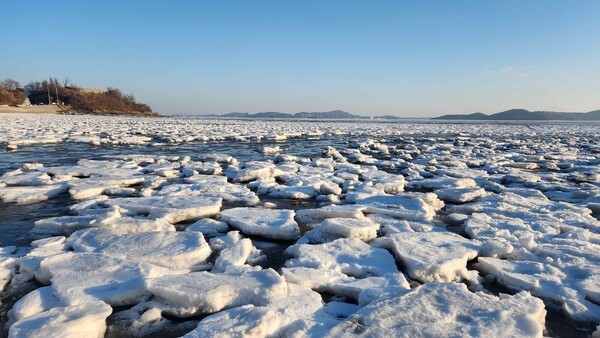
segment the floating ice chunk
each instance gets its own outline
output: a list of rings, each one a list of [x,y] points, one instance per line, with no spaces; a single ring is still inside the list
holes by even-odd
[[[360,205],[330,205],[315,209],[303,209],[296,211],[295,219],[300,223],[319,223],[325,219],[338,217],[345,218],[364,219],[365,217],[362,211],[367,207]]]
[[[96,301],[68,307],[57,307],[41,313],[23,319],[13,324],[10,328],[9,333],[9,337],[40,337],[44,336],[55,337],[98,337],[103,336],[106,329],[106,319],[112,312],[112,308],[105,303],[100,301]]]
[[[473,220],[471,227],[473,231],[479,229],[486,232],[488,236],[512,237],[512,231],[520,231],[535,232],[539,234],[558,234],[574,228],[585,228],[595,231],[600,231],[600,222],[591,215],[591,210],[570,204],[550,201],[546,198],[525,197],[511,192],[505,192],[498,195],[489,195],[473,203],[450,206],[447,211],[469,214],[476,213],[472,216]],[[495,233],[487,231],[502,230],[506,228],[510,229],[510,233],[503,234],[499,232]],[[473,236],[469,231],[471,219],[466,222],[468,235]]]
[[[231,248],[234,244],[240,241],[243,237],[239,231],[229,231],[224,236],[220,236],[210,239],[209,244],[212,250],[218,252],[222,250],[227,248]]]
[[[111,231],[99,229],[88,229],[75,232],[67,239],[67,243],[77,252],[88,252],[101,253],[108,256],[140,262],[145,262],[169,268],[189,268],[204,263],[212,252],[202,233],[196,232],[147,232],[128,234],[118,234]]]
[[[98,214],[94,214],[79,216],[64,216],[48,218],[36,221],[32,233],[38,234],[55,235],[69,235],[76,231],[89,228],[98,228],[110,230],[120,233],[149,232],[156,231],[175,231],[175,227],[164,219],[150,219],[143,217],[122,217],[120,213],[114,210],[108,209],[101,209]]]
[[[16,247],[12,246],[8,247],[0,248],[0,291],[8,284],[16,273],[18,267],[20,262],[20,259],[11,255],[15,252]]]
[[[42,260],[35,274],[36,279],[43,284],[51,284],[57,298],[65,305],[76,305],[95,300],[102,300],[111,305],[118,306],[135,304],[141,300],[146,291],[146,278],[159,277],[171,272],[167,269],[144,263],[138,263],[94,253],[63,253],[47,257]]]
[[[381,214],[371,214],[367,216],[372,222],[379,224],[381,228],[381,232],[385,235],[400,232],[411,232],[415,231],[410,224],[415,222],[410,223],[404,220],[400,220],[393,217]]]
[[[377,170],[373,170],[362,174],[361,176],[365,181],[369,181],[373,183],[375,187],[379,186],[383,187],[383,191],[388,194],[397,194],[404,191],[405,181],[404,177],[401,175],[395,175],[387,173],[384,171]]]
[[[392,293],[396,293],[400,290],[405,290],[409,289],[409,284],[403,274],[399,273],[391,273],[384,276],[374,276],[363,278],[346,278],[332,279],[324,285],[318,288],[338,296],[357,300],[359,305],[363,306],[374,300]]]
[[[41,261],[47,257],[63,253],[66,251],[64,243],[60,244],[54,245],[49,245],[41,247],[35,247],[24,256],[19,259],[18,273],[14,275],[11,284],[16,285],[32,280],[34,278],[34,274],[38,269]]]
[[[418,184],[422,188],[434,190],[445,189],[451,189],[474,188],[478,185],[476,183],[473,179],[467,178],[445,178],[428,179],[420,181],[414,183]]]
[[[500,238],[510,243],[511,245],[528,249],[533,249],[536,245],[536,239],[545,238],[546,235],[556,235],[560,233],[560,229],[557,229],[551,226],[542,226],[536,220],[534,224],[530,224],[531,220],[527,219],[514,218],[496,214],[487,214],[475,213],[465,222],[465,231],[471,238],[483,240],[492,240]]]
[[[238,171],[233,177],[233,181],[242,183],[247,182],[253,181],[259,179],[264,179],[272,177],[274,166],[273,164],[262,163],[260,164],[253,162],[254,166],[248,166],[244,169]]]
[[[275,210],[271,209],[251,208],[235,208],[226,210],[221,213],[222,220],[241,231],[245,234],[261,236],[274,239],[289,240],[297,239],[300,235],[300,231],[298,225],[294,219],[294,211],[281,209]]]
[[[366,206],[365,212],[370,213],[379,213],[407,220],[424,221],[431,221],[436,213],[433,207],[425,202],[423,199],[416,197],[407,197],[400,195],[395,195],[393,196],[374,196],[359,200],[355,203],[357,204]]]
[[[412,337],[447,337],[449,333],[460,336],[503,337],[543,337],[546,310],[542,301],[525,292],[512,296],[495,297],[479,293],[471,293],[464,284],[454,283],[434,284],[423,285],[405,294],[383,298],[372,302],[335,327],[328,333],[327,337],[401,336]]]
[[[339,186],[339,185],[333,182],[329,181],[323,181],[320,185],[319,189],[318,189],[321,194],[328,195],[340,195],[343,191]]]
[[[216,175],[221,174],[222,170],[221,166],[217,162],[211,161],[213,162],[195,162],[186,164],[182,166],[182,173],[186,176],[191,176],[196,174],[209,175]]]
[[[542,179],[539,176],[534,174],[520,171],[516,171],[512,173],[502,177],[501,182],[505,184],[516,183],[533,183],[538,182]]]
[[[31,244],[32,247],[44,248],[53,247],[58,247],[63,245],[66,239],[64,236],[57,236],[53,237],[50,237],[38,240],[32,241]]]
[[[219,256],[216,260],[212,272],[240,271],[240,267],[248,269],[252,267],[244,265],[251,260],[254,262],[261,259],[260,251],[255,248],[250,239],[245,238],[238,241],[230,247],[222,250]]]
[[[207,272],[197,272],[181,275],[166,276],[149,281],[148,290],[159,297],[184,307],[194,307],[197,314],[218,312],[223,309],[249,304],[256,305],[266,305],[271,301],[287,294],[287,285],[284,279],[272,269],[258,271],[252,271],[234,275],[228,274],[215,274]]]
[[[265,155],[271,155],[280,153],[280,152],[284,150],[278,146],[272,147],[264,146],[259,150]]]
[[[72,198],[76,200],[80,200],[85,199],[103,194],[111,190],[113,190],[143,183],[148,177],[138,172],[137,165],[135,169],[111,168],[91,168],[92,173],[91,177],[68,181],[69,188],[69,192]]]
[[[577,267],[569,269],[565,272],[551,265],[532,261],[509,261],[488,257],[479,257],[478,262],[479,269],[486,274],[490,274],[501,284],[515,290],[526,290],[539,297],[551,300],[560,304],[567,315],[576,320],[587,322],[592,322],[600,320],[600,306],[586,299],[585,284],[581,285],[582,277],[589,275],[589,271],[582,271]],[[592,293],[587,296],[594,296]]]
[[[210,184],[219,183],[224,184],[228,183],[227,178],[228,177],[216,175],[195,175],[188,177],[184,178],[184,182],[190,184]]]
[[[379,229],[379,225],[367,219],[337,218],[330,218],[325,220],[321,223],[320,228],[324,231],[330,234],[342,237],[354,237],[363,241],[367,241],[377,237],[377,230]]]
[[[69,235],[78,230],[86,228],[93,227],[97,218],[94,216],[60,216],[58,217],[53,217],[39,220],[34,223],[34,228],[32,232],[39,234],[57,235],[62,234]]]
[[[155,232],[171,232],[175,231],[175,227],[170,223],[163,219],[150,219],[143,217],[119,217],[117,218],[105,219],[98,223],[95,223],[96,227],[113,231],[119,233]]]
[[[32,187],[33,186],[21,187],[0,187],[0,200],[5,203],[13,202],[19,204],[29,204],[47,200],[56,197],[68,190],[68,186],[65,184],[56,184],[52,185],[48,185]]]
[[[286,269],[282,270],[286,280],[289,276],[293,282],[316,289],[320,289],[339,279],[349,279],[346,277],[363,278],[393,274],[398,272],[391,254],[386,249],[374,248],[355,238],[347,238],[332,241],[328,243],[315,245],[303,244],[297,244],[289,247],[285,252],[295,257],[285,262]]]
[[[36,171],[26,171],[19,174],[11,175],[10,176],[6,174],[0,177],[0,181],[10,186],[30,186],[47,185],[52,184],[52,178],[44,172]]]
[[[410,277],[425,283],[432,282],[471,280],[476,281],[477,271],[468,271],[466,266],[468,261],[478,256],[479,243],[468,240],[451,232],[399,232],[377,239],[373,245],[386,248],[394,253],[396,259],[405,266]]]
[[[514,251],[514,247],[506,241],[501,239],[495,240],[497,239],[492,239],[485,242],[480,248],[480,252],[482,256],[491,257],[505,256],[510,254]]]
[[[265,307],[256,307],[252,305],[245,305],[220,312],[204,318],[199,324],[196,329],[182,337],[184,338],[217,337],[265,337],[273,335],[281,326],[281,317],[274,311]]]
[[[202,218],[191,225],[187,227],[185,231],[197,232],[201,232],[206,236],[214,236],[223,233],[227,232],[229,228],[227,223],[208,218]]]
[[[207,317],[200,322],[197,328],[184,337],[203,337],[207,336],[228,337],[233,335],[246,336],[318,336],[327,329],[338,323],[334,317],[323,311],[323,304],[320,294],[295,285],[289,285],[289,295],[275,300],[264,306],[247,305],[220,312]],[[348,310],[338,306],[341,311]]]
[[[359,239],[363,241],[369,241],[377,237],[377,230],[380,228],[379,224],[374,223],[368,219],[336,218],[330,218],[325,220],[316,228],[307,232],[300,242],[321,243],[330,242],[328,241],[342,237],[346,238],[350,237]]]
[[[129,214],[136,215],[141,215],[146,214],[155,218],[162,218],[168,222],[175,223],[188,220],[192,220],[212,216],[219,213],[221,206],[222,199],[218,198],[210,198],[179,196],[158,196],[154,197],[124,198],[110,199],[103,203],[108,206],[117,206]]]
[[[49,310],[23,319],[13,324],[10,328],[9,333],[9,337],[42,337],[46,336],[51,337],[71,337],[75,338],[84,337],[99,337],[104,335],[106,328],[106,319],[112,312],[112,308],[104,302],[99,301],[95,301],[73,306],[65,307],[57,307]]]
[[[338,322],[323,311],[324,305],[321,295],[311,290],[301,286],[293,284],[288,284],[288,294],[284,297],[279,298],[270,302],[267,307],[277,313],[281,319],[282,326],[275,335],[282,336],[318,336],[318,331],[332,326]]]
[[[54,296],[52,287],[42,287],[32,291],[16,302],[12,309],[12,315],[16,321],[22,320],[24,318],[44,312],[61,305],[59,299]]]
[[[203,154],[198,156],[199,159],[203,161],[214,161],[218,163],[232,164],[236,164],[238,163],[237,159],[236,159],[232,156],[224,154],[218,154],[212,153],[214,154]]]
[[[479,188],[465,188],[461,189],[445,189],[435,190],[434,193],[442,200],[446,202],[457,203],[465,203],[473,201],[486,195],[486,190]]]
[[[257,195],[245,186],[233,184],[226,182],[221,182],[216,180],[211,182],[206,182],[198,184],[175,184],[166,186],[156,193],[157,196],[188,196],[222,198],[226,202],[242,203],[243,205],[252,206],[261,203]]]

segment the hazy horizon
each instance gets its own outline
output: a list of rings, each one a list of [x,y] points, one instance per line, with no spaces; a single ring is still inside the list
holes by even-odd
[[[600,10],[600,2],[586,1],[571,3],[556,1],[539,2],[501,1],[421,2],[417,3],[344,1],[175,2],[109,1],[95,2],[64,1],[49,5],[43,1],[3,3],[0,20],[7,31],[0,54],[0,79],[12,78],[24,84],[49,77],[68,78],[83,87],[117,87],[163,114],[220,114],[232,112],[288,112],[343,110],[358,115],[394,115],[404,117],[431,117],[447,114],[494,113],[514,108],[551,111],[584,112],[600,109],[600,97],[596,93],[600,84],[600,22],[596,18]]]

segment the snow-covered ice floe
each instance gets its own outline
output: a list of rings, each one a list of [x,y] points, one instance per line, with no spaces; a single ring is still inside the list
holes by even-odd
[[[431,283],[419,287],[404,294],[378,299],[358,311],[336,326],[328,333],[327,337],[362,337],[366,336],[427,337],[467,336],[474,337],[542,337],[546,312],[542,301],[525,292],[512,296],[504,295],[497,297],[469,291],[464,284],[452,283]]]
[[[417,336],[536,337],[567,334],[561,332],[593,334],[600,322],[600,135],[598,125],[558,124],[521,125],[347,122],[205,120],[176,118],[141,119],[116,117],[14,115],[0,126],[0,148],[5,146],[16,165],[0,169],[0,210],[31,213],[33,227],[22,244],[0,247],[0,276],[8,334],[13,337],[63,336],[67,337],[134,336],[177,334],[193,337],[218,336],[298,337],[383,336]],[[39,155],[42,163],[20,163],[19,154],[25,147],[59,143],[90,147],[89,157],[65,163]],[[36,206],[59,205],[51,215],[36,215]],[[565,325],[554,332],[552,318],[564,318]],[[112,149],[107,156],[95,156],[94,148]]]

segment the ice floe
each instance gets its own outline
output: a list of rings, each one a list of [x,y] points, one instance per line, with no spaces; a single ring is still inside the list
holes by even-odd
[[[387,336],[392,335],[402,337],[446,337],[450,334],[460,336],[521,337],[543,337],[546,310],[542,302],[525,292],[513,296],[503,295],[496,297],[469,291],[464,284],[452,283],[426,284],[406,293],[382,298],[372,302],[332,329],[326,336],[331,337]]]
[[[538,336],[555,333],[544,324],[545,306],[563,312],[570,327],[596,327],[600,319],[600,254],[600,163],[597,126],[576,124],[464,124],[303,121],[247,121],[182,118],[141,119],[118,117],[13,115],[0,126],[0,142],[15,163],[0,168],[0,208],[31,213],[32,231],[15,246],[0,247],[0,283],[6,295],[18,294],[20,298],[7,315],[10,336],[38,336],[63,332],[68,336],[102,336],[110,313],[108,335],[160,335],[171,330],[190,337],[246,335],[271,336]],[[89,158],[55,159],[40,155],[39,162],[18,163],[23,148],[58,143],[90,150]],[[501,286],[517,294],[491,296]],[[48,206],[52,215],[38,214],[36,208]]]
[[[272,239],[289,240],[297,239],[300,235],[300,231],[298,225],[294,219],[294,212],[290,210],[276,209],[278,210],[257,208],[234,208],[221,211],[221,217],[224,222],[248,235],[257,235]]]

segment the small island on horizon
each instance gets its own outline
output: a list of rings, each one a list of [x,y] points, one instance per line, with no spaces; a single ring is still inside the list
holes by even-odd
[[[392,115],[372,116],[367,116],[355,115],[342,110],[336,110],[325,112],[305,112],[293,113],[271,112],[245,113],[235,112],[223,114],[217,114],[201,115],[205,117],[225,118],[264,119],[366,119],[387,120],[410,119],[452,120],[494,121],[563,121],[600,121],[600,110],[597,110],[585,113],[580,113],[544,111],[530,111],[523,109],[513,109],[489,115],[481,113],[444,115],[437,117],[430,118],[408,117],[401,117]]]
[[[517,120],[526,121],[553,121],[600,121],[600,110],[598,110],[587,112],[566,112],[544,111],[531,111],[523,109],[511,109],[509,110],[489,115],[481,113],[444,115],[439,117],[431,118],[435,120],[465,120],[488,121],[519,121]]]

